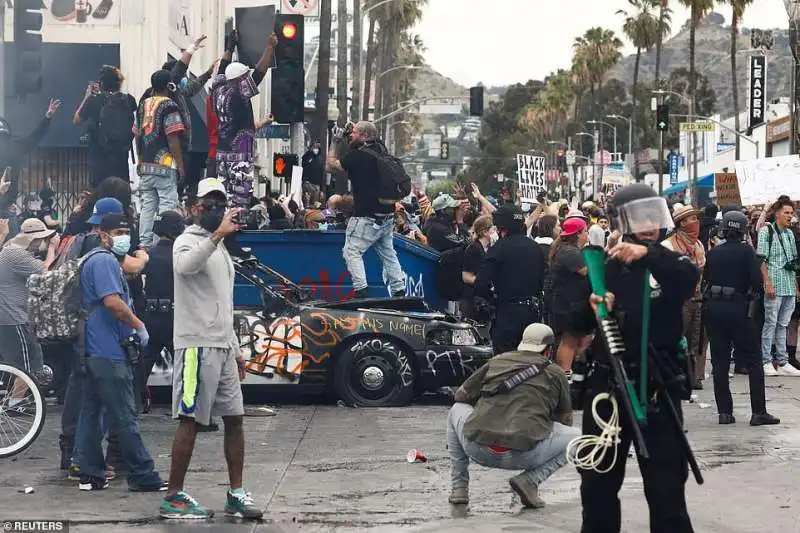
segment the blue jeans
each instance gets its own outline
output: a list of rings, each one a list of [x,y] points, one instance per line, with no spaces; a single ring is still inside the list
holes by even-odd
[[[773,299],[765,296],[764,301],[764,323],[762,331],[761,342],[762,359],[764,364],[772,362],[771,348],[774,340],[776,348],[776,357],[778,364],[782,366],[788,363],[787,342],[787,329],[796,304],[795,296],[777,296]]]
[[[176,179],[160,176],[144,175],[140,178],[139,189],[141,204],[140,224],[139,228],[140,242],[143,247],[148,248],[154,246],[153,229],[155,215],[178,208],[179,202]]]
[[[78,460],[82,475],[104,477],[106,469],[102,446],[103,432],[102,423],[103,409],[107,413],[110,431],[117,433],[124,462],[128,469],[127,481],[130,488],[159,485],[161,481],[159,474],[155,472],[153,459],[145,447],[138,425],[134,396],[134,376],[131,368],[126,361],[115,360],[99,357],[88,357],[77,436]]]
[[[406,279],[393,245],[393,228],[394,220],[391,215],[382,220],[378,220],[367,217],[353,217],[348,221],[343,252],[343,256],[351,276],[354,290],[359,290],[367,288],[368,284],[363,258],[364,252],[373,247],[383,265],[384,277],[390,288],[392,294],[406,291]]]
[[[452,488],[466,488],[469,484],[469,475],[468,468],[470,459],[485,467],[512,470],[523,470],[533,484],[538,486],[547,479],[557,470],[566,464],[566,449],[569,442],[582,434],[578,428],[554,422],[553,431],[542,441],[538,442],[531,451],[518,451],[496,452],[484,445],[478,444],[465,438],[463,432],[464,423],[473,411],[473,406],[463,403],[455,403],[449,413],[447,427],[447,444],[451,461],[451,480]]]

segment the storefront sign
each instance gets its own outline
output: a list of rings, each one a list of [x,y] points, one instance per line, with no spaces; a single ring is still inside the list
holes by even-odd
[[[750,56],[749,86],[748,105],[749,127],[752,128],[764,123],[766,110],[766,72],[767,68],[765,56],[755,54]]]
[[[791,134],[791,116],[787,116],[780,119],[768,122],[767,125],[766,139],[767,143],[771,143],[790,138]]]

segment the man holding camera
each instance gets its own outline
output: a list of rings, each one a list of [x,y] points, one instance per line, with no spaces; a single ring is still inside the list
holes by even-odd
[[[102,444],[101,418],[104,408],[107,413],[111,432],[117,434],[124,462],[128,469],[128,489],[137,492],[151,492],[164,490],[165,486],[159,474],[154,471],[154,461],[145,446],[138,426],[134,395],[134,378],[133,369],[141,355],[140,349],[148,345],[149,335],[144,324],[134,313],[131,307],[130,290],[121,269],[121,263],[130,248],[129,223],[121,213],[104,216],[99,227],[100,247],[87,255],[80,272],[80,283],[83,306],[87,313],[85,328],[85,364],[79,365],[81,372],[85,373],[81,408],[76,438],[80,473],[79,489],[84,491],[101,490],[108,487]]]
[[[174,330],[173,415],[179,422],[172,450],[168,492],[160,507],[160,516],[169,519],[204,519],[213,517],[213,511],[202,506],[184,491],[184,482],[194,448],[198,424],[208,426],[213,412],[222,417],[224,424],[224,451],[228,466],[230,486],[226,498],[225,511],[227,515],[247,519],[261,519],[262,513],[242,486],[245,444],[243,430],[244,405],[240,382],[245,376],[245,361],[239,351],[239,342],[234,328],[233,307],[234,265],[222,240],[241,229],[235,218],[240,209],[227,209],[226,188],[219,179],[208,178],[198,182],[197,202],[192,208],[193,224],[175,240],[173,249],[174,293]]]
[[[386,148],[378,137],[378,130],[372,122],[363,121],[345,130],[344,135],[349,137],[349,150],[344,158],[340,161],[335,150],[328,153],[327,168],[336,171],[346,171],[352,185],[354,204],[353,214],[348,223],[343,251],[343,255],[352,279],[356,298],[367,298],[369,290],[363,258],[364,253],[370,248],[374,248],[383,265],[384,277],[388,282],[392,297],[403,297],[406,292],[406,279],[393,245],[394,202],[382,203],[379,199],[379,174],[376,154],[386,153]]]
[[[782,199],[774,204],[775,221],[763,227],[759,232],[757,254],[761,263],[761,272],[765,290],[764,307],[764,323],[761,340],[762,358],[765,376],[800,376],[800,371],[788,364],[787,339],[787,329],[796,304],[797,290],[797,280],[796,276],[798,256],[794,235],[790,228],[792,218],[794,214],[794,204],[789,199]],[[773,340],[776,348],[776,360],[773,364],[772,350]]]

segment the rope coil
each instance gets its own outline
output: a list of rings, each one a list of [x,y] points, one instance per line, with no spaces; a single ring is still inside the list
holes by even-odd
[[[616,398],[608,393],[602,393],[595,396],[592,402],[591,411],[595,423],[601,431],[600,435],[582,435],[570,441],[566,451],[567,461],[578,469],[587,470],[592,470],[598,473],[603,474],[610,472],[615,466],[617,459],[617,448],[621,441],[620,437],[621,429],[619,422],[619,410]],[[597,409],[598,404],[604,401],[611,403],[611,414],[608,421],[603,420]],[[608,467],[601,468],[608,452],[613,449],[613,457]]]

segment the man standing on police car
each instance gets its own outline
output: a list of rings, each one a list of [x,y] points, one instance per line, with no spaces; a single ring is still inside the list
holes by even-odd
[[[685,301],[692,296],[699,279],[699,270],[687,259],[661,245],[667,231],[673,228],[673,221],[665,200],[646,184],[634,184],[621,189],[614,197],[610,210],[615,226],[624,239],[610,249],[606,267],[607,303],[619,323],[624,339],[626,358],[622,361],[630,377],[638,381],[643,331],[647,331],[649,349],[678,366],[679,350],[683,326],[682,311]],[[693,533],[685,499],[685,485],[688,475],[688,462],[679,442],[684,436],[674,427],[667,408],[656,392],[651,390],[648,394],[647,425],[641,429],[650,459],[638,459],[650,512],[650,533]],[[621,529],[621,508],[618,494],[623,484],[628,453],[632,440],[631,422],[622,412],[620,418],[621,432],[614,467],[606,473],[581,469],[581,496],[583,508],[582,533],[619,533]],[[600,353],[587,380],[588,393],[583,416],[583,434],[600,435],[601,431],[593,417],[592,399],[596,394],[608,392],[612,373],[603,358],[604,350],[593,350]],[[681,399],[688,399],[689,388],[668,391],[679,413]],[[650,320],[643,330],[643,300],[646,286],[650,294]],[[609,420],[611,409],[609,402],[601,402],[596,409],[601,419]],[[610,452],[597,470],[608,469],[612,459]],[[593,307],[603,300],[593,294]],[[684,363],[683,374],[689,373]]]

